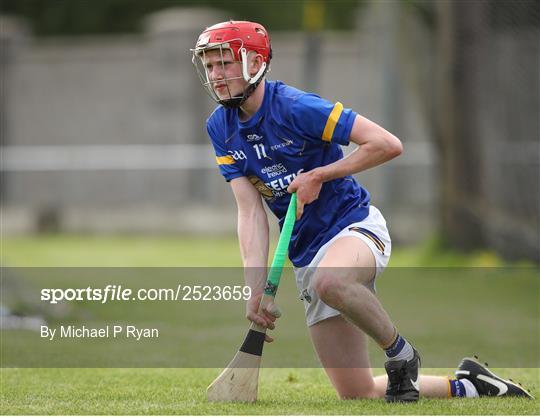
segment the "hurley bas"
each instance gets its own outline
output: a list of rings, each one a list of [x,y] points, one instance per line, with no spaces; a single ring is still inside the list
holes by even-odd
[[[62,325],[57,328],[51,328],[47,326],[41,326],[40,331],[41,338],[46,338],[51,341],[57,336],[61,338],[120,338],[133,339],[139,341],[143,339],[160,337],[158,328],[138,328],[132,325],[108,325],[103,327],[95,328],[84,326],[77,326],[73,325],[65,326]]]

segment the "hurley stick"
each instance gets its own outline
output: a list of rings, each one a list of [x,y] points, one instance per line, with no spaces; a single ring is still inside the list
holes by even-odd
[[[239,401],[254,402],[257,398],[259,372],[266,331],[264,327],[252,323],[241,347],[227,367],[222,372],[210,385],[207,389],[208,400],[214,402],[224,402]],[[296,193],[292,193],[285,219],[268,276],[266,285],[259,307],[259,314],[265,306],[274,301],[279,284],[291,236],[295,221],[297,204]]]

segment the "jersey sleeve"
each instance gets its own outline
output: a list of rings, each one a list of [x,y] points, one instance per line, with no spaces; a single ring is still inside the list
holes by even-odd
[[[216,155],[215,159],[221,173],[224,178],[228,182],[235,178],[240,177],[244,175],[239,166],[239,163],[234,159],[232,155],[228,154],[224,141],[220,138],[214,126],[213,120],[209,119],[207,122],[207,131],[212,143]]]
[[[305,137],[316,141],[320,141],[328,143],[336,143],[342,145],[348,145],[352,128],[356,115],[354,111],[348,108],[344,108],[341,102],[333,103],[318,96],[313,94],[303,94],[295,100],[291,108],[291,121],[295,129]]]

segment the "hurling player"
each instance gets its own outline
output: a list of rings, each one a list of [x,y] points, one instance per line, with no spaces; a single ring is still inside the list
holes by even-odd
[[[391,241],[383,215],[370,201],[370,193],[351,176],[400,156],[403,150],[400,140],[382,127],[337,102],[333,103],[280,82],[266,79],[272,55],[269,35],[261,24],[243,21],[228,21],[211,26],[201,33],[193,50],[193,60],[203,85],[210,96],[219,104],[207,121],[207,130],[215,150],[217,164],[226,181],[230,182],[238,206],[238,235],[247,283],[255,287],[254,295],[247,304],[246,313],[248,319],[271,329],[275,327],[275,306],[268,306],[258,315],[258,306],[266,276],[260,276],[267,265],[269,238],[268,221],[263,200],[282,225],[292,191],[296,192],[298,200],[297,220],[289,248],[289,257],[295,268],[296,282],[305,306],[307,324],[315,350],[340,398],[385,398],[388,402],[417,401],[420,394],[430,397],[475,397],[481,395],[528,395],[521,387],[497,376],[474,360],[464,359],[456,374],[456,379],[432,376],[419,376],[420,358],[418,351],[398,330],[375,295],[375,281],[387,265],[391,254]],[[387,376],[373,377],[368,357],[367,337],[371,338],[385,351]],[[351,145],[356,148],[344,159],[341,147]]]

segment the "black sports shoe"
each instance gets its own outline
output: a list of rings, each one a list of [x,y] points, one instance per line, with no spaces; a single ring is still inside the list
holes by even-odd
[[[416,402],[419,398],[419,370],[421,363],[420,357],[417,351],[413,347],[414,356],[412,360],[386,361],[385,367],[388,377],[387,387],[385,397],[386,402]]]
[[[479,396],[519,396],[534,399],[534,397],[517,384],[510,380],[505,380],[492,373],[488,368],[472,358],[464,358],[461,362],[455,374],[457,379],[467,379],[474,385],[478,392]]]

